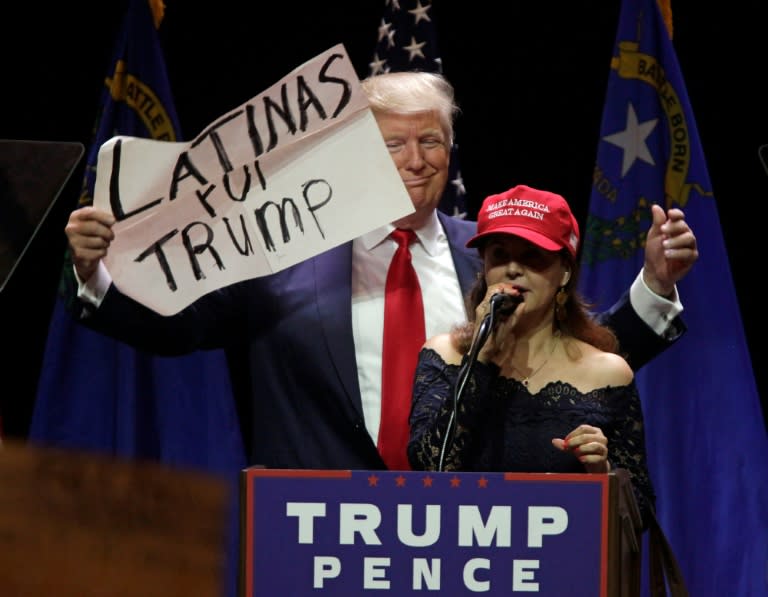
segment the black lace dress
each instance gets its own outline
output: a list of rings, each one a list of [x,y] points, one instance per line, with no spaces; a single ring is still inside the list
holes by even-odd
[[[500,376],[498,367],[477,362],[459,403],[455,436],[445,455],[443,470],[476,471],[585,473],[584,465],[571,453],[556,449],[551,443],[551,438],[563,438],[580,424],[589,424],[600,428],[608,439],[609,459],[613,468],[624,468],[630,473],[636,498],[645,526],[649,507],[654,507],[655,497],[646,462],[642,409],[635,382],[626,386],[600,388],[584,394],[566,382],[551,382],[534,395],[518,380]],[[414,470],[437,470],[442,446],[452,409],[454,387],[461,367],[447,364],[433,349],[423,349],[420,354],[415,379],[410,420],[411,432],[407,455]]]

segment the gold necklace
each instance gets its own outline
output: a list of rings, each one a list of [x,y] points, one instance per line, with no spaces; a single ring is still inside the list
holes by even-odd
[[[533,377],[545,366],[552,356],[556,347],[557,341],[560,336],[560,332],[558,329],[554,334],[552,340],[552,345],[549,353],[543,362],[533,371],[527,376],[523,376],[522,372],[510,362],[510,365],[515,372],[522,377],[521,382],[526,388],[529,386],[529,380]]]

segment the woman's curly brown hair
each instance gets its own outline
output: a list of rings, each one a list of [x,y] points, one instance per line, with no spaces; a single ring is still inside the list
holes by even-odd
[[[554,318],[555,326],[563,335],[579,339],[607,352],[619,353],[619,346],[617,338],[613,331],[596,320],[591,310],[593,306],[577,291],[578,281],[578,265],[568,252],[564,250],[560,253],[573,272],[564,288],[567,299],[564,304],[562,316]],[[469,318],[468,322],[455,326],[451,333],[453,342],[462,354],[466,354],[470,348],[474,333],[475,310],[485,297],[488,288],[484,275],[479,275],[466,297],[465,304]],[[482,256],[483,246],[478,248]]]

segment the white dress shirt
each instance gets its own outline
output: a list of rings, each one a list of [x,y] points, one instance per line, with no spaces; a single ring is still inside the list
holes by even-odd
[[[353,241],[352,298],[352,323],[357,363],[358,378],[366,427],[375,443],[378,436],[381,408],[381,385],[385,282],[389,265],[398,244],[388,236],[394,227],[387,224]],[[425,226],[415,232],[419,239],[410,246],[413,265],[419,280],[424,305],[426,338],[449,331],[453,326],[466,320],[467,316],[459,283],[446,235],[435,212]]]

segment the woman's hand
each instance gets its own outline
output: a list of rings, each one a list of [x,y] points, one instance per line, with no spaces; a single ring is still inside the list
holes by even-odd
[[[610,465],[608,461],[608,454],[607,439],[600,428],[584,424],[571,431],[565,438],[556,438],[552,439],[553,446],[563,451],[570,451],[582,462],[589,473],[606,473],[610,471]]]
[[[520,304],[511,314],[504,314],[494,323],[494,327],[484,346],[478,354],[478,361],[485,363],[493,361],[500,366],[509,357],[513,354],[516,343],[515,335],[512,331],[519,315],[524,308],[524,304]],[[496,284],[489,287],[484,298],[476,308],[475,315],[475,337],[484,318],[490,313],[491,305],[491,297],[497,294],[511,294],[516,295],[520,294],[515,288],[508,284]]]

